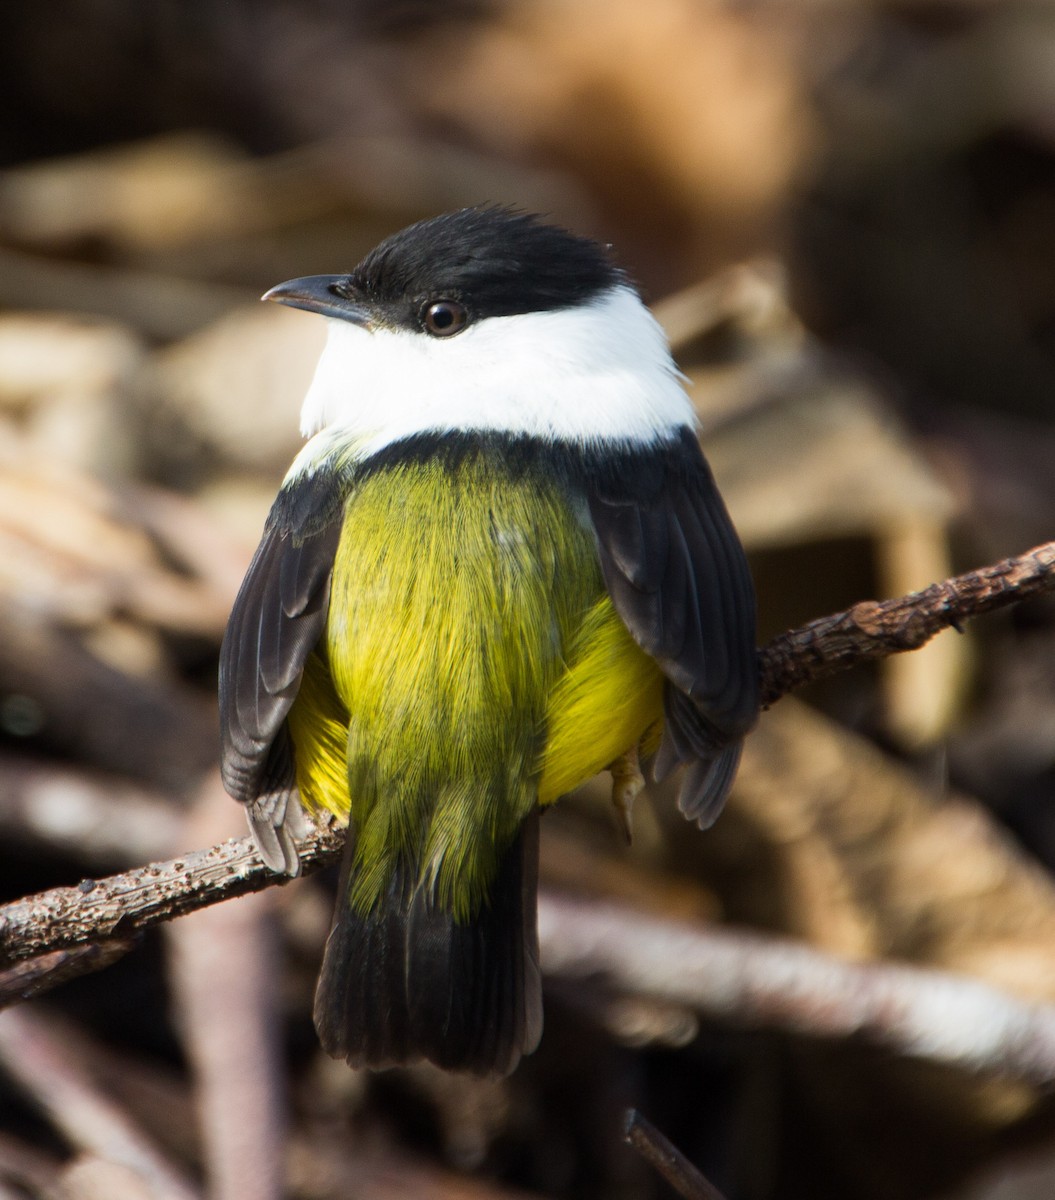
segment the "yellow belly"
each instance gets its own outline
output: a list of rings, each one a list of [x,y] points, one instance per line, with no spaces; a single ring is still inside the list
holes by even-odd
[[[539,761],[538,802],[543,805],[554,802],[602,770],[641,739],[648,728],[662,719],[663,678],[655,663],[635,644],[605,593],[585,615],[575,635],[563,670],[558,675],[546,699],[546,741]]]
[[[633,746],[662,715],[662,679],[656,665],[634,644],[604,590],[592,534],[559,488],[532,478],[504,478],[471,461],[452,472],[430,464],[407,465],[370,478],[350,496],[335,566],[325,643],[310,660],[289,719],[296,755],[298,784],[305,804],[354,822],[357,840],[352,902],[365,909],[380,898],[397,859],[413,860],[444,902],[460,913],[470,913],[485,896],[499,856],[533,806],[555,801]]]

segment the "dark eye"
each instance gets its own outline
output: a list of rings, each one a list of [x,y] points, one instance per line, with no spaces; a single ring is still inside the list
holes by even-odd
[[[423,320],[426,331],[436,337],[448,337],[458,333],[465,327],[468,321],[467,309],[457,301],[449,300],[441,300],[429,304],[425,310]]]

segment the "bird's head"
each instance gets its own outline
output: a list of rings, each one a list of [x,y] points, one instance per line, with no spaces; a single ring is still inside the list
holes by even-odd
[[[302,429],[306,435],[333,427],[379,447],[422,431],[471,430],[503,431],[550,438],[644,437],[658,425],[685,424],[687,406],[663,334],[626,275],[598,243],[524,213],[487,207],[466,209],[416,223],[386,239],[347,274],[303,277],[273,287],[263,298],[323,315],[330,321],[330,335],[302,411]]]

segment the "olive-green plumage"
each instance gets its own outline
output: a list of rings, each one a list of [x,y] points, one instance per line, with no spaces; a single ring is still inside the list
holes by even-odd
[[[439,459],[395,464],[351,486],[333,574],[325,642],[310,660],[288,721],[296,750],[298,786],[307,805],[349,817],[356,836],[348,902],[363,915],[382,902],[396,869],[409,870],[439,906],[464,923],[485,904],[501,857],[537,804],[550,802],[599,770],[638,740],[662,713],[662,680],[657,666],[638,649],[607,599],[593,534],[575,500],[557,481],[499,469],[483,455],[468,456],[454,469]]]

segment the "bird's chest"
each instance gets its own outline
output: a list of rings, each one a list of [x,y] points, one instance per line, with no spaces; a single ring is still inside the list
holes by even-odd
[[[386,713],[414,721],[416,713],[469,725],[485,714],[517,712],[532,720],[538,717],[572,636],[603,589],[593,536],[572,494],[536,473],[515,474],[471,459],[458,466],[420,463],[392,467],[366,478],[350,495],[334,569],[326,642],[336,690],[353,716]]]

